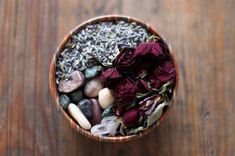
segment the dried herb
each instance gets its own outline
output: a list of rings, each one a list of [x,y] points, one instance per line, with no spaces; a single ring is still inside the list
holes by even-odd
[[[148,92],[146,93],[136,93],[136,98],[139,99],[150,95],[152,93]]]
[[[135,134],[146,129],[147,128],[145,128],[141,126],[140,127],[132,129],[127,132],[127,134]]]
[[[149,127],[150,126],[154,123],[161,117],[163,110],[164,107],[169,105],[169,104],[164,102],[164,103],[158,105],[153,112],[153,113],[148,116],[147,123],[147,127]]]
[[[99,77],[104,87],[112,89],[115,102],[109,107],[103,111],[102,115],[103,119],[100,124],[96,125],[91,128],[91,133],[99,135],[109,136],[134,134],[145,130],[158,121],[169,105],[172,97],[176,74],[175,67],[169,55],[168,47],[160,37],[154,35],[150,35],[145,28],[135,23],[129,23],[122,21],[116,22],[104,22],[88,25],[78,32],[72,35],[70,40],[66,43],[57,60],[56,65],[56,81],[57,85],[62,80],[66,81],[71,79],[70,74],[76,71],[80,71],[84,73],[86,80],[90,80],[95,77]]]
[[[160,93],[158,94],[163,94],[164,93],[170,89],[172,88],[173,82],[174,81],[168,81],[168,82],[162,85],[160,89],[156,90]]]
[[[157,36],[153,35],[152,35],[148,37],[146,41],[147,42],[152,42],[150,41],[155,42],[161,39]]]
[[[56,67],[56,83],[58,84],[62,77],[66,80],[69,76],[69,74],[76,70],[82,71],[87,68],[95,65],[96,63],[94,59],[95,58],[105,67],[110,67],[114,59],[119,52],[117,49],[117,44],[119,48],[125,47],[134,48],[140,43],[145,42],[150,35],[145,28],[141,26],[136,24],[135,22],[131,23],[123,21],[118,21],[116,22],[102,22],[88,25],[84,28],[76,33],[72,35],[71,39],[64,47],[57,60]]]

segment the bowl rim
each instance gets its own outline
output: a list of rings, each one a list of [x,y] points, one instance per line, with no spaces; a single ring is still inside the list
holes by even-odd
[[[174,102],[177,94],[178,88],[179,79],[178,66],[174,55],[171,48],[167,42],[160,36],[156,30],[151,27],[148,23],[145,23],[138,19],[129,16],[119,15],[102,15],[104,16],[100,16],[93,18],[89,19],[82,23],[76,26],[70,33],[66,35],[62,41],[58,46],[54,54],[53,55],[50,65],[49,76],[49,87],[51,95],[53,99],[54,100],[58,110],[62,113],[65,118],[69,123],[70,126],[81,134],[87,137],[98,141],[107,142],[124,142],[132,140],[139,138],[148,133],[162,122],[172,106],[163,114],[158,121],[157,121],[147,129],[144,131],[135,134],[123,136],[115,136],[111,137],[107,136],[101,136],[92,134],[90,131],[85,130],[78,125],[65,111],[62,107],[59,102],[59,94],[57,88],[55,79],[56,63],[57,58],[59,54],[62,50],[66,43],[68,42],[72,35],[76,33],[88,25],[100,22],[109,21],[123,20],[127,22],[135,22],[139,25],[143,26],[146,30],[152,34],[157,36],[165,42],[169,49],[170,54],[176,69],[176,78],[175,87],[173,92],[173,96],[171,102],[171,106]]]

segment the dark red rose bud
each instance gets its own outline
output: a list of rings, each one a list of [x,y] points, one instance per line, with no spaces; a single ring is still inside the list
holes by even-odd
[[[115,59],[114,62],[114,67],[115,65],[117,69],[121,71],[125,71],[131,69],[135,61],[133,60],[132,59],[134,53],[134,49],[132,48],[126,48],[122,49]]]
[[[122,81],[122,77],[119,72],[119,71],[114,68],[109,68],[105,70],[102,73],[100,79],[101,77],[101,82],[102,82],[104,86],[112,89],[115,88],[116,85]]]
[[[124,79],[120,84],[119,83],[116,87],[114,91],[114,96],[118,104],[123,105],[131,104],[134,100],[136,96],[137,88],[137,86],[136,86],[134,81],[129,78]]]
[[[164,61],[161,65],[156,68],[153,73],[150,77],[150,81],[153,86],[153,87],[157,88],[164,83],[168,81],[176,78],[176,72],[175,67],[172,61],[170,60],[166,61]]]
[[[141,58],[139,57],[146,56],[152,56],[156,58],[160,59],[164,57],[164,53],[162,47],[160,46],[161,45],[155,42],[148,42],[146,43],[142,43],[138,45],[134,53],[134,55],[132,59]]]
[[[140,116],[139,111],[138,109],[133,109],[131,110],[130,110],[123,115],[123,121],[124,125],[128,128],[130,128],[134,126],[138,123],[139,117]]]

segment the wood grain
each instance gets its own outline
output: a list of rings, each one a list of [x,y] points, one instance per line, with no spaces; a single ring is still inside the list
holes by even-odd
[[[160,1],[152,0],[122,0],[118,1],[112,0],[107,1],[103,0],[98,1],[94,0],[66,0],[49,0],[45,1],[29,0],[0,0],[0,82],[0,156],[36,156],[67,155],[71,156],[86,155],[143,156],[151,155],[178,156],[233,156],[235,152],[235,86],[234,82],[235,78],[235,50],[235,2],[231,0],[198,1],[186,0],[175,1],[171,0]],[[71,129],[56,109],[49,93],[48,76],[50,60],[58,44],[67,33],[78,24],[90,18],[105,14],[121,14],[133,16],[153,25],[169,43],[175,52],[180,68],[180,79],[178,96],[174,107],[166,121],[155,130],[141,139],[126,143],[102,143],[87,139]]]

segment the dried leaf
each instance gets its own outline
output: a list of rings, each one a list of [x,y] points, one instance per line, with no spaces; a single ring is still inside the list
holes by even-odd
[[[163,103],[158,105],[153,112],[153,113],[148,116],[147,123],[147,127],[151,126],[153,123],[154,123],[161,117],[163,110],[164,107],[170,105],[167,103],[163,102]]]
[[[120,126],[120,132],[119,130],[120,134],[125,135],[125,129],[123,125]]]
[[[163,94],[164,93],[170,88],[171,88],[171,86],[173,83],[173,81],[168,81],[167,83],[163,84],[161,88],[158,90],[159,94]]]
[[[158,36],[152,35],[151,36],[147,38],[147,42],[153,41],[154,42],[159,40],[160,38]]]
[[[120,134],[125,135],[126,135],[125,132],[126,127],[123,122],[121,118],[119,118],[115,120],[120,123],[120,131],[119,129]]]
[[[142,126],[134,129],[131,129],[131,130],[126,133],[128,134],[135,134],[141,131],[145,130],[145,128],[143,128]]]
[[[146,93],[136,93],[136,98],[138,99],[146,96],[150,94],[150,92]]]

